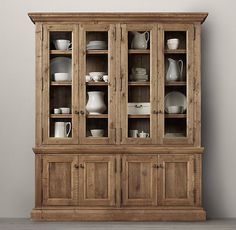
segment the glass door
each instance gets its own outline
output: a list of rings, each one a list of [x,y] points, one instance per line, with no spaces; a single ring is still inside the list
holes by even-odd
[[[157,88],[157,33],[156,26],[152,24],[125,24],[121,26],[121,70],[120,92],[121,91],[121,144],[155,144],[158,130],[156,121],[157,113],[156,109],[157,104],[156,100]]]
[[[192,25],[167,24],[165,25],[159,25],[159,37],[158,46],[162,48],[162,52],[159,52],[159,57],[161,69],[160,70],[160,75],[159,94],[158,98],[160,102],[158,111],[159,115],[160,139],[163,144],[193,144],[193,93],[194,89],[193,84],[193,45],[194,33]]]
[[[116,109],[115,100],[116,87],[115,78],[115,58],[116,53],[115,46],[116,34],[115,25],[100,25],[98,24],[94,25],[84,24],[80,26],[80,41],[79,45],[80,49],[80,78],[81,84],[79,89],[81,106],[79,111],[80,121],[79,131],[80,131],[82,137],[80,140],[82,144],[111,144],[115,143],[116,130],[115,123],[115,113]]]
[[[78,92],[76,85],[77,84],[78,64],[78,53],[76,41],[78,34],[78,27],[74,25],[45,25],[43,29],[43,84],[42,88],[43,92],[43,144],[71,144],[78,143],[78,134],[77,130],[78,122],[78,118],[73,112],[77,110],[78,102],[76,96]]]

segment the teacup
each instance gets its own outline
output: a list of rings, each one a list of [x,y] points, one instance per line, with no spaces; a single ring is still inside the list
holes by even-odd
[[[142,132],[138,134],[140,138],[148,138],[149,137],[149,133],[146,133],[142,131]]]
[[[60,114],[61,112],[62,111],[58,108],[54,108],[54,114]]]
[[[103,75],[103,80],[106,82],[108,82],[108,78],[109,80],[108,75]]]
[[[138,130],[129,130],[129,137],[136,138],[138,137]]]
[[[54,40],[53,43],[56,49],[59,50],[68,50],[72,43],[71,44],[70,40],[60,39],[56,39],[58,40]]]
[[[95,75],[96,76],[92,76],[92,79],[96,82],[100,81],[101,80],[101,76]]]
[[[103,137],[104,135],[104,129],[94,129],[90,130],[90,131],[93,137]]]
[[[62,114],[70,114],[70,108],[65,107],[61,107],[60,109]]]

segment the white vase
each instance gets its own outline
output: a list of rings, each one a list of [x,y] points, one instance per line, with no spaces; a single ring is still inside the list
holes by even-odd
[[[89,95],[88,101],[86,106],[86,110],[90,113],[88,114],[101,114],[106,110],[106,106],[104,100],[104,92],[98,91],[90,91],[92,92],[88,92],[88,97]]]

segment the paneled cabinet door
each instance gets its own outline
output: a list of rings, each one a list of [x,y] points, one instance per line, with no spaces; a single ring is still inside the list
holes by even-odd
[[[116,164],[115,156],[109,156],[80,156],[79,159],[80,163],[79,176],[79,204],[83,206],[115,206],[115,186],[116,182],[115,173],[116,168],[115,164]]]
[[[116,57],[116,29],[114,24],[80,24],[79,53],[79,58],[80,62],[79,69],[80,81],[81,83],[79,92],[80,100],[80,109],[79,113],[80,121],[80,144],[114,144],[116,132],[115,129],[116,99],[115,95],[116,85],[115,81]],[[109,75],[107,80],[107,76],[103,78],[104,75]],[[97,131],[98,128],[102,131]],[[87,81],[85,77],[85,76],[87,76]],[[91,79],[88,79],[89,75]]]
[[[159,155],[159,162],[160,166],[159,170],[160,180],[161,185],[160,186],[160,205],[174,205],[172,206],[179,205],[194,205],[194,156],[188,155]]]
[[[62,155],[64,156],[44,156],[43,159],[43,205],[76,205],[77,200],[77,196],[76,192],[77,192],[78,170],[76,169],[77,165],[77,156],[68,156]]]
[[[162,51],[158,52],[159,68],[159,73],[158,96],[159,105],[158,114],[159,140],[161,144],[193,144],[193,130],[194,118],[193,114],[194,100],[194,96],[196,89],[194,82],[195,82],[194,65],[194,27],[190,24],[159,24],[158,35],[158,46]],[[175,44],[177,38],[179,42]],[[175,40],[173,45],[173,39]]]
[[[153,206],[157,204],[157,156],[133,156],[129,155],[122,157],[122,205],[127,206]]]
[[[71,24],[63,25],[55,24],[43,25],[43,61],[42,65],[43,74],[42,78],[43,78],[42,84],[43,100],[42,104],[43,106],[43,144],[78,144],[79,135],[78,128],[78,115],[74,112],[78,110],[79,103],[78,98],[78,47],[77,43],[78,37],[78,26]],[[67,109],[60,109],[65,108]]]
[[[121,115],[121,144],[155,144],[157,136],[157,83],[157,49],[158,51],[157,42],[157,31],[156,24],[121,24],[121,31],[122,36],[121,41],[121,56],[120,79],[119,83],[120,89]]]

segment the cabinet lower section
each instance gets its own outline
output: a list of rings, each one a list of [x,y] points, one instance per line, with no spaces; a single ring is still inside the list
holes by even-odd
[[[173,153],[164,154],[66,154],[36,154],[36,205],[32,212],[31,216],[33,220],[86,220],[90,221],[107,220],[130,220],[134,221],[157,220],[204,220],[206,217],[205,212],[201,207],[201,154],[177,154]]]
[[[79,209],[75,208],[71,209],[62,209],[64,208],[56,209],[47,209],[41,208],[43,209],[33,209],[31,216],[32,220],[51,221],[68,221],[72,220],[85,221],[202,221],[206,220],[206,214],[204,210],[200,208],[196,208],[188,209],[185,208],[181,209],[141,209],[136,210],[132,209],[99,209]]]

